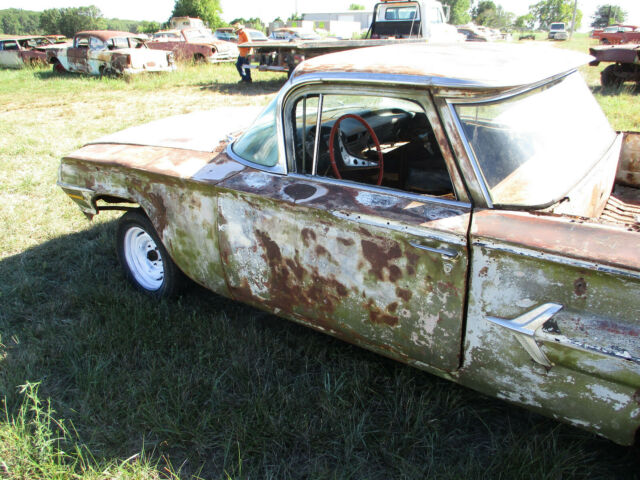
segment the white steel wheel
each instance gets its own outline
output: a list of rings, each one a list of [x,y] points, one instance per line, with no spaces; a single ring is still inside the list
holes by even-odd
[[[162,285],[164,278],[164,269],[162,257],[156,244],[149,234],[140,227],[132,226],[125,232],[124,243],[123,247],[126,261],[130,271],[136,282],[140,284],[144,289],[152,291],[158,290]]]
[[[157,297],[168,297],[177,293],[183,286],[185,277],[171,259],[158,236],[151,222],[141,210],[131,210],[121,217],[118,224],[117,237],[117,252],[120,263],[126,277],[136,288],[150,295]]]

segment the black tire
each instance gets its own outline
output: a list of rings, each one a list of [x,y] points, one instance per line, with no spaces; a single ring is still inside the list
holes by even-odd
[[[614,64],[606,67],[601,73],[601,84],[603,88],[612,89],[620,88],[624,82],[624,79],[617,75],[618,66]]]
[[[117,230],[117,253],[120,264],[128,281],[140,291],[153,297],[162,298],[175,296],[183,289],[187,279],[172,260],[162,243],[151,222],[142,210],[130,210],[119,219]]]
[[[201,53],[196,53],[193,59],[194,63],[198,64],[205,63],[205,59],[204,55],[200,54]]]

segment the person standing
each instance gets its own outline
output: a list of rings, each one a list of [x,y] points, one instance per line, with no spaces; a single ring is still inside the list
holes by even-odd
[[[240,82],[252,83],[250,68],[248,68],[249,60],[250,48],[243,47],[239,47],[239,56],[236,63],[236,67],[241,77]],[[234,26],[234,30],[238,37],[238,43],[239,45],[250,41],[248,34],[245,30],[244,25],[237,23]],[[247,64],[247,69],[242,67]]]

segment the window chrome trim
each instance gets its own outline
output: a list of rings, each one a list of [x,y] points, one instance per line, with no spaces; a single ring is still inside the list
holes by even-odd
[[[238,162],[248,167],[263,171],[270,173],[284,175],[287,173],[285,168],[284,170],[280,158],[277,164],[271,167],[248,161],[241,157],[233,151],[232,147],[235,141],[235,139],[226,146],[225,152],[229,157]]]
[[[318,158],[320,141],[321,137],[321,123],[323,106],[324,98],[324,94],[319,94],[318,99],[318,103],[315,128],[316,129],[314,141],[314,147],[312,165],[312,175],[317,175]],[[303,130],[303,140],[302,138],[303,146],[303,152],[306,147],[305,143],[306,139],[305,137],[305,133]],[[305,95],[305,105],[306,103],[306,97]]]
[[[547,85],[558,83],[572,74],[578,74],[576,69],[574,69],[525,87],[500,93],[501,94],[483,98],[466,98],[462,99],[450,98],[446,98],[446,103],[466,152],[488,208],[495,208],[487,183],[474,151],[467,139],[455,107],[457,105],[479,105],[503,101],[535,90]],[[545,208],[557,202],[557,200],[549,205],[541,207],[533,207],[526,205],[520,205],[515,208],[522,209],[534,209]],[[513,208],[513,206],[500,204],[500,208]]]
[[[486,180],[479,166],[477,159],[473,150],[467,139],[455,109],[455,105],[447,100],[447,103],[453,120],[464,148],[466,152],[479,185],[483,197],[486,204],[487,208],[494,208],[492,200],[486,184]]]
[[[393,195],[398,196],[423,203],[433,203],[448,206],[469,209],[472,207],[471,203],[463,202],[456,200],[446,199],[427,195],[423,195],[392,188],[374,185],[360,183],[352,181],[328,177],[290,172],[288,175],[289,178],[332,185],[341,186],[374,193]]]

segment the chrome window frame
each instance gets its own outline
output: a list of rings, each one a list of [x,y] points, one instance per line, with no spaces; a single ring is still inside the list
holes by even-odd
[[[454,190],[455,200],[443,199],[425,194],[419,194],[395,188],[378,186],[345,180],[319,176],[316,171],[316,164],[319,140],[318,135],[320,129],[316,129],[316,137],[314,147],[314,164],[311,174],[296,173],[294,142],[289,140],[294,135],[291,117],[294,103],[309,94],[318,95],[319,99],[317,126],[322,110],[322,98],[326,95],[362,95],[376,97],[382,96],[412,101],[422,108],[432,129],[437,129],[448,139],[445,128],[440,124],[433,126],[434,117],[438,117],[438,109],[429,91],[422,86],[408,82],[395,87],[384,81],[385,85],[381,85],[377,82],[357,82],[352,77],[342,82],[325,82],[314,79],[307,82],[298,82],[287,91],[282,103],[283,141],[286,153],[289,176],[307,179],[311,178],[320,179],[327,183],[356,186],[369,191],[400,194],[423,202],[427,199],[447,205],[470,206],[468,195],[456,162],[455,155],[448,144],[443,146],[437,137],[438,146],[443,156]]]
[[[577,73],[577,69],[572,69],[549,78],[518,88],[506,90],[496,94],[483,95],[472,97],[465,95],[456,95],[455,92],[450,92],[445,95],[440,105],[446,109],[445,115],[451,120],[455,128],[455,133],[461,142],[470,166],[474,174],[477,188],[471,188],[477,195],[480,194],[480,198],[475,199],[487,208],[495,208],[487,183],[477,158],[464,132],[458,115],[455,109],[456,105],[466,105],[468,104],[479,105],[501,101],[535,90],[544,86],[553,84],[558,82],[572,74]],[[528,206],[522,206],[518,209],[531,208]]]

